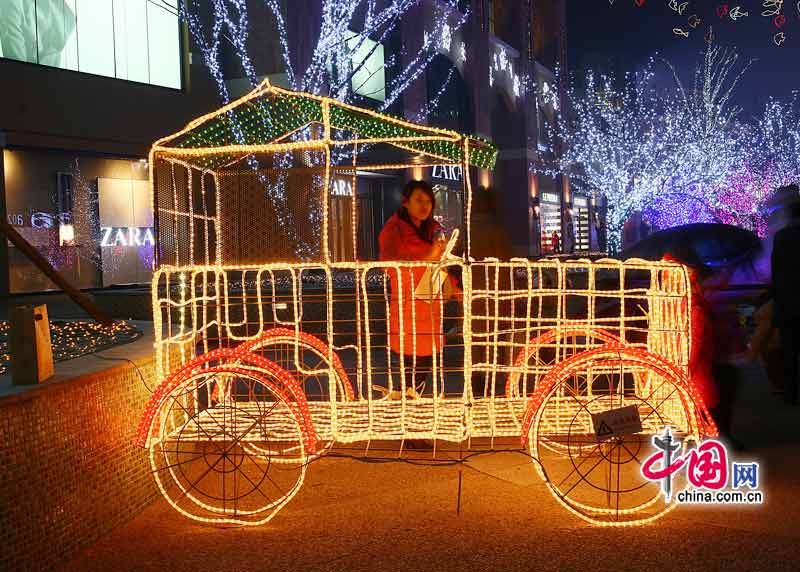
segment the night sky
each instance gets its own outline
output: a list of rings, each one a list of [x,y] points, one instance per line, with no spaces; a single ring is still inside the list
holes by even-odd
[[[647,0],[640,9],[633,0],[615,0],[612,6],[608,0],[568,0],[568,54],[570,68],[574,71],[590,66],[599,71],[609,61],[614,61],[620,70],[633,70],[641,66],[651,55],[657,53],[675,64],[683,73],[685,83],[690,82],[690,74],[705,47],[704,34],[708,23],[712,24],[717,45],[735,47],[743,60],[757,59],[743,78],[736,102],[744,111],[744,117],[757,113],[767,96],[788,97],[793,90],[800,90],[800,18],[796,1],[784,2],[785,24],[779,29],[786,34],[786,42],[780,48],[773,43],[773,35],[778,31],[772,18],[762,17],[762,0],[742,0],[727,3],[730,11],[737,5],[750,14],[733,23],[730,18],[720,19],[716,14],[717,8],[726,3],[708,0],[689,2],[682,17],[669,8],[669,0]],[[687,24],[689,16],[696,13],[706,21],[693,31]],[[672,32],[676,26],[691,32],[690,38],[679,37]]]

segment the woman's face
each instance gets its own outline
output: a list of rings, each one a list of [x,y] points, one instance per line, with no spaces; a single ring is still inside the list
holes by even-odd
[[[404,199],[403,204],[406,208],[411,219],[416,222],[420,222],[428,219],[431,213],[433,206],[431,199],[422,189],[414,189],[411,195],[408,199]]]

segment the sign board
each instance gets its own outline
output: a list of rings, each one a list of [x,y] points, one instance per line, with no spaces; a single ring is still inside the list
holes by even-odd
[[[125,246],[137,247],[144,246],[154,247],[154,236],[152,227],[101,227],[101,233],[102,235],[100,247]]]
[[[457,182],[463,180],[463,168],[458,165],[434,165],[432,168],[431,177],[435,179],[440,179]]]
[[[152,275],[152,263],[154,248],[154,225],[148,180],[98,178],[98,206],[102,268],[102,286],[129,283],[148,283]]]
[[[598,440],[604,440],[611,437],[638,433],[642,431],[642,427],[638,407],[634,405],[605,411],[597,413],[592,413],[592,418],[595,435]]]
[[[8,213],[7,216],[7,221],[9,225],[16,226],[23,226],[25,222],[25,218],[24,215],[17,213]]]
[[[331,186],[331,195],[336,196],[352,198],[352,185],[350,181],[346,179],[339,178],[333,180]]]
[[[546,192],[541,192],[541,202],[560,204],[560,195],[556,193]]]

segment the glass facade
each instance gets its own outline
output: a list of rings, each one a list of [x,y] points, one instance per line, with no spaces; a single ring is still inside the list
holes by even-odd
[[[180,26],[176,8],[177,0],[0,0],[0,57],[32,63],[177,89],[182,88]]]
[[[350,31],[346,38],[347,47],[351,52],[351,65],[355,71],[352,75],[351,84],[354,93],[381,102],[385,101],[386,94],[385,81],[385,62],[383,45],[363,36]]]

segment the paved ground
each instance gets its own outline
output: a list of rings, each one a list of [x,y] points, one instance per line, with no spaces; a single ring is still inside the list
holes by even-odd
[[[132,521],[107,535],[62,568],[67,571],[169,571],[216,572],[348,570],[611,570],[800,570],[800,476],[800,408],[788,408],[774,395],[759,368],[745,366],[734,430],[749,449],[736,455],[738,460],[760,460],[766,503],[760,507],[718,508],[681,507],[651,526],[629,529],[606,529],[589,526],[557,504],[537,476],[529,460],[513,451],[479,456],[459,465],[418,466],[402,462],[379,463],[329,457],[313,464],[298,495],[267,525],[251,528],[221,528],[200,525],[178,514],[163,499],[154,503]],[[81,313],[68,301],[47,299],[53,317],[77,317]],[[430,454],[414,453],[416,459],[427,460]],[[78,360],[69,367],[85,367]]]
[[[679,508],[651,526],[628,529],[595,528],[574,517],[553,500],[527,459],[514,451],[477,456],[462,465],[417,466],[402,462],[378,463],[328,457],[313,464],[298,495],[268,525],[250,528],[222,528],[205,526],[189,521],[160,499],[132,521],[103,538],[64,568],[69,571],[178,571],[239,572],[277,570],[614,570],[800,570],[800,509],[797,474],[800,467],[800,408],[786,407],[775,395],[759,370],[748,365],[737,406],[736,432],[749,448],[735,457],[740,460],[761,460],[765,506],[736,508]],[[416,459],[428,459],[431,453],[414,453]]]

